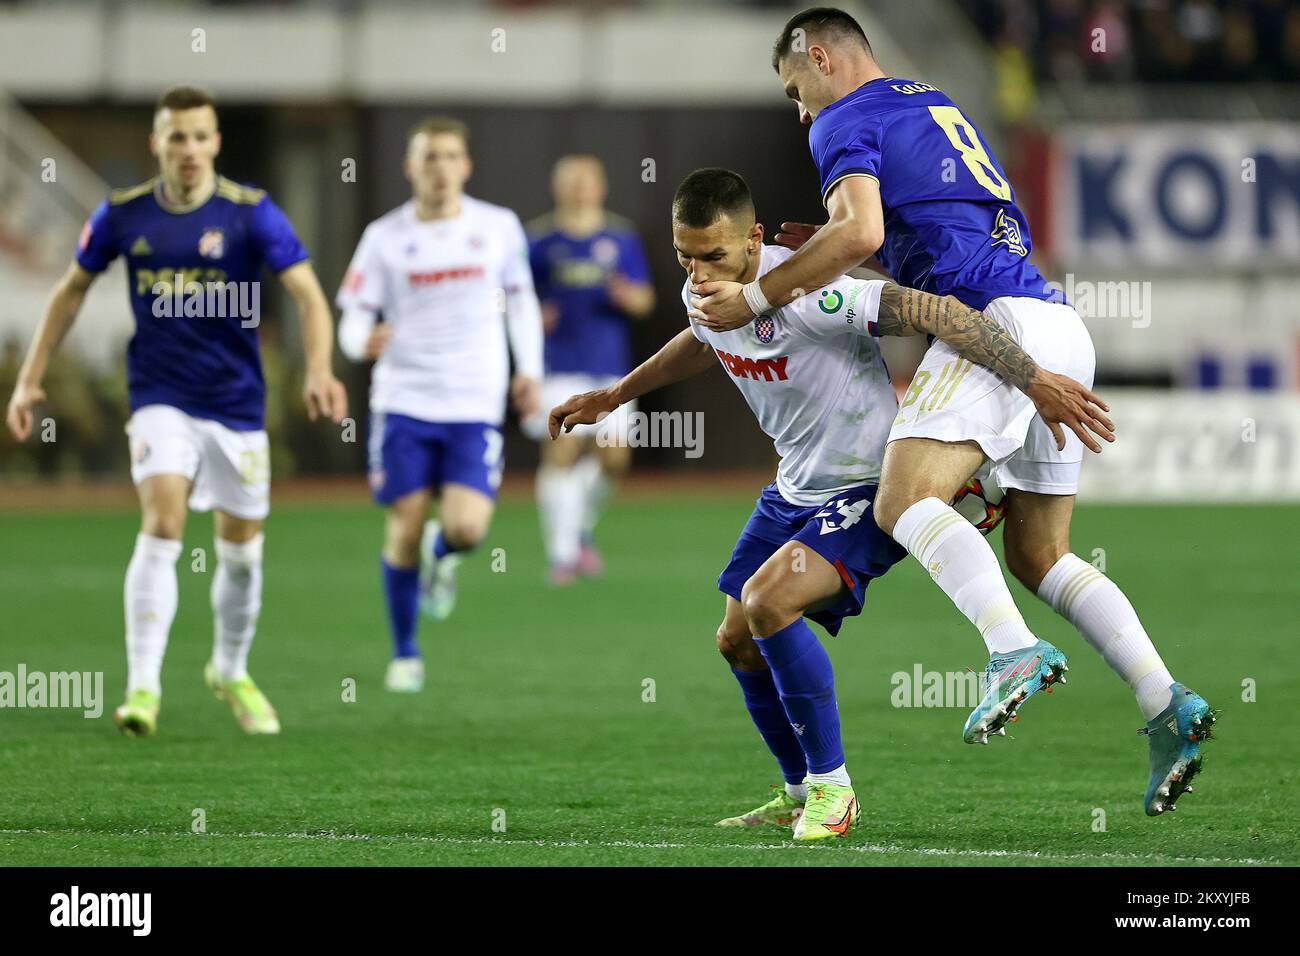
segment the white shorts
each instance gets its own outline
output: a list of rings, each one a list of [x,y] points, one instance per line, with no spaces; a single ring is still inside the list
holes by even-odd
[[[543,382],[541,412],[522,423],[523,432],[531,438],[538,441],[548,439],[548,418],[551,410],[571,397],[585,392],[609,387],[618,382],[621,376],[601,376],[578,373],[562,373],[546,377]],[[637,409],[637,402],[633,400],[622,405],[597,424],[587,424],[576,426],[569,434],[581,437],[597,437],[598,443],[607,437],[609,444],[626,444],[630,425],[630,415]]]
[[[140,407],[125,425],[130,444],[132,481],[137,485],[147,478],[162,474],[184,475],[193,482],[188,506],[193,510],[203,512],[216,508],[239,518],[258,520],[265,518],[269,510],[269,442],[265,431],[237,431],[213,420],[196,418],[168,405],[156,404]]]
[[[930,346],[902,402],[888,439],[927,438],[947,442],[976,441],[993,464],[992,474],[1001,487],[1054,495],[1076,494],[1084,446],[1069,428],[1064,428],[1067,446],[1058,452],[1053,436],[1028,397],[989,370],[960,358],[949,346],[937,340]],[[990,302],[983,312],[997,321],[1033,359],[1045,369],[1070,377],[1091,389],[1094,380],[1095,354],[1090,336],[1077,311],[1065,304],[1023,297],[1001,297]]]

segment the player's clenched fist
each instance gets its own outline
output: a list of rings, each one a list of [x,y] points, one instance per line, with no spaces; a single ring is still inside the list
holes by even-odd
[[[595,423],[614,410],[619,404],[611,395],[608,389],[600,389],[573,396],[550,411],[548,422],[549,435],[553,440],[558,437],[561,431],[568,432],[578,425]]]
[[[11,432],[18,441],[25,441],[31,433],[33,417],[32,413],[34,406],[46,398],[44,391],[38,385],[26,384],[20,381],[16,386],[7,408],[6,421]]]

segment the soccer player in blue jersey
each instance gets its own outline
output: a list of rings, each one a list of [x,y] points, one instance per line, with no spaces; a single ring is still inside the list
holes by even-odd
[[[182,86],[164,93],[156,109],[150,147],[159,164],[159,176],[139,186],[115,191],[94,212],[81,234],[75,261],[55,289],[23,365],[8,408],[7,421],[16,438],[24,441],[32,429],[33,409],[45,396],[40,384],[52,354],[75,319],[89,287],[118,255],[125,256],[136,329],[127,353],[132,475],[141,502],[142,524],[126,574],[124,598],[128,671],[127,700],[114,714],[123,733],[146,736],[156,730],[164,652],[177,605],[177,568],[187,511],[214,511],[216,565],[211,590],[216,639],[204,676],[210,688],[229,703],[243,731],[272,735],[281,729],[274,709],[247,673],[247,661],[261,604],[263,525],[269,502],[268,441],[263,426],[265,388],[259,355],[260,280],[264,267],[276,274],[293,299],[301,318],[306,358],[304,397],[312,420],[323,415],[338,423],[346,413],[346,395],[331,371],[331,316],[306,252],[285,215],[263,191],[216,175],[214,164],[222,144],[213,99],[204,90]]]
[[[552,174],[555,211],[529,224],[530,260],[546,332],[542,409],[550,408],[571,395],[608,386],[632,368],[630,320],[647,317],[654,308],[654,294],[644,250],[631,222],[605,211],[606,175],[598,157],[572,154],[559,159]],[[631,456],[626,435],[634,402],[623,405],[599,425],[584,425],[552,442],[543,442],[536,489],[551,580],[560,586],[572,583],[580,575],[593,577],[601,573],[602,561],[593,539],[600,512],[616,479],[627,471]],[[534,438],[545,438],[547,427],[544,414],[525,422],[525,428]]]
[[[1112,426],[1102,407],[1083,400],[1065,430],[1035,419],[1031,400],[1038,383],[1029,367],[994,372],[971,365],[941,341],[932,344],[900,406],[884,462],[874,518],[929,571],[933,580],[980,631],[991,656],[985,672],[989,691],[965,723],[963,740],[982,743],[1000,732],[1028,697],[1065,679],[1066,655],[1030,631],[1012,599],[995,555],[985,538],[949,506],[953,492],[982,468],[992,468],[1009,495],[1004,547],[1010,571],[1075,626],[1109,666],[1132,687],[1146,722],[1151,767],[1143,807],[1151,816],[1172,808],[1200,767],[1199,746],[1216,717],[1204,699],[1173,679],[1126,597],[1114,583],[1069,550],[1069,530],[1084,446],[1101,451],[1094,434],[1113,441]],[[790,223],[782,241],[799,249],[785,264],[747,285],[707,283],[701,289],[706,328],[737,328],[874,255],[898,283],[956,299],[993,317],[1040,366],[1091,385],[1096,361],[1092,342],[1079,314],[1049,287],[1030,260],[1031,239],[1007,177],[978,130],[948,97],[928,84],[891,77],[880,68],[858,23],[842,11],[818,7],[792,17],[776,42],[772,63],[805,125],[830,219],[822,228]]]

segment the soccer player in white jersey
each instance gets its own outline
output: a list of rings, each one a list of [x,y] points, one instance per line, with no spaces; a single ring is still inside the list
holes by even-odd
[[[991,657],[985,669],[987,692],[962,729],[966,743],[988,743],[1029,697],[1063,679],[1066,655],[1030,631],[1014,602],[990,544],[951,508],[950,495],[980,469],[992,467],[1009,496],[1003,541],[1008,567],[1024,585],[1072,623],[1132,691],[1146,722],[1150,769],[1143,805],[1148,816],[1171,810],[1201,766],[1200,747],[1216,717],[1206,700],[1173,678],[1128,599],[1114,582],[1070,551],[1069,534],[1084,445],[1101,451],[1091,432],[1113,441],[1112,425],[1101,407],[1080,404],[1069,433],[1037,421],[1025,395],[1033,383],[1026,368],[1000,375],[964,364],[945,343],[936,341],[926,353],[891,432],[874,518],[930,572],[933,580],[979,630]],[[820,230],[802,223],[789,233],[798,253],[753,285],[711,284],[701,290],[706,324],[717,329],[738,328],[806,289],[816,289],[872,254],[899,283],[958,299],[993,316],[1041,365],[1092,384],[1096,354],[1082,318],[1040,275],[1032,262],[1029,228],[1004,171],[976,127],[944,93],[927,84],[891,77],[878,65],[860,25],[844,11],[818,7],[793,16],[776,41],[772,64],[808,131],[829,220]]]
[[[21,442],[31,433],[33,406],[44,398],[40,383],[54,350],[76,318],[88,288],[119,254],[126,258],[136,329],[127,352],[131,472],[141,503],[142,523],[126,573],[124,594],[128,677],[127,701],[114,712],[117,725],[128,735],[144,736],[156,731],[164,653],[177,607],[177,564],[188,510],[213,511],[216,565],[211,590],[216,639],[204,677],[216,694],[229,702],[243,731],[256,734],[279,733],[279,717],[246,670],[261,602],[263,523],[269,508],[268,437],[263,427],[265,391],[258,346],[258,291],[263,268],[273,271],[293,298],[302,322],[307,369],[304,397],[312,419],[323,414],[337,422],[346,414],[346,395],[331,371],[331,318],[328,304],[303,247],[286,217],[263,191],[217,176],[214,166],[222,143],[213,98],[201,89],[180,86],[164,94],[155,112],[150,148],[159,163],[159,176],[136,187],[117,190],[95,210],[83,231],[74,263],[55,289],[22,368],[8,410],[8,427]]]
[[[516,213],[464,194],[471,167],[465,125],[454,119],[431,118],[411,130],[404,167],[413,198],[370,224],[364,232],[336,300],[343,313],[339,331],[340,348],[353,361],[375,360],[370,397],[369,477],[374,499],[387,510],[381,568],[393,648],[384,686],[395,692],[419,692],[425,673],[416,637],[419,608],[438,621],[449,616],[455,599],[455,569],[463,554],[479,545],[488,530],[503,466],[503,425],[508,391],[521,418],[534,413],[539,405],[542,368],[542,324],[529,267],[526,236]],[[438,501],[438,521],[426,521],[435,495]]]
[[[898,334],[933,333],[968,360],[1004,370],[1031,361],[993,321],[957,302],[889,283],[842,278],[739,329],[715,333],[700,324],[691,286],[709,280],[754,281],[793,255],[788,249],[764,245],[748,188],[740,175],[725,169],[700,169],[685,178],[673,202],[673,243],[688,280],[682,292],[690,325],[647,361],[612,386],[574,396],[549,412],[551,436],[611,413],[622,403],[720,364],[733,379],[781,456],[776,480],[763,491],[717,584],[727,600],[716,643],[740,684],[747,709],[780,766],[786,784],[771,800],[752,811],[720,821],[719,826],[795,823],[794,839],[804,841],[846,835],[861,813],[846,767],[829,658],[804,617],[836,634],[844,618],[861,612],[867,586],[907,553],[879,528],[871,515],[889,428],[899,406],[874,336],[882,322],[899,329]],[[1084,389],[1069,379],[1044,372],[1035,402],[1052,423]],[[903,314],[918,316],[913,327],[900,328]]]

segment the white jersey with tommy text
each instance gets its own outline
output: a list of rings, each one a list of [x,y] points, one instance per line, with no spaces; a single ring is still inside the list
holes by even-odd
[[[509,380],[508,341],[518,372],[540,380],[543,366],[540,312],[533,289],[525,233],[517,215],[509,209],[466,196],[457,217],[430,221],[418,219],[411,200],[368,225],[362,236],[336,300],[341,309],[380,313],[392,329],[392,339],[374,367],[370,403],[372,410],[405,415],[432,422],[503,422]]]
[[[876,319],[882,282],[843,278],[735,330],[715,333],[688,316],[694,337],[713,348],[725,371],[731,376],[781,457],[777,475],[777,490],[791,504],[811,507],[823,504],[828,498],[853,486],[878,482],[889,430],[898,408],[897,398],[869,323]],[[767,273],[793,254],[780,246],[762,246],[759,275]],[[690,309],[689,280],[683,288],[683,300]]]

